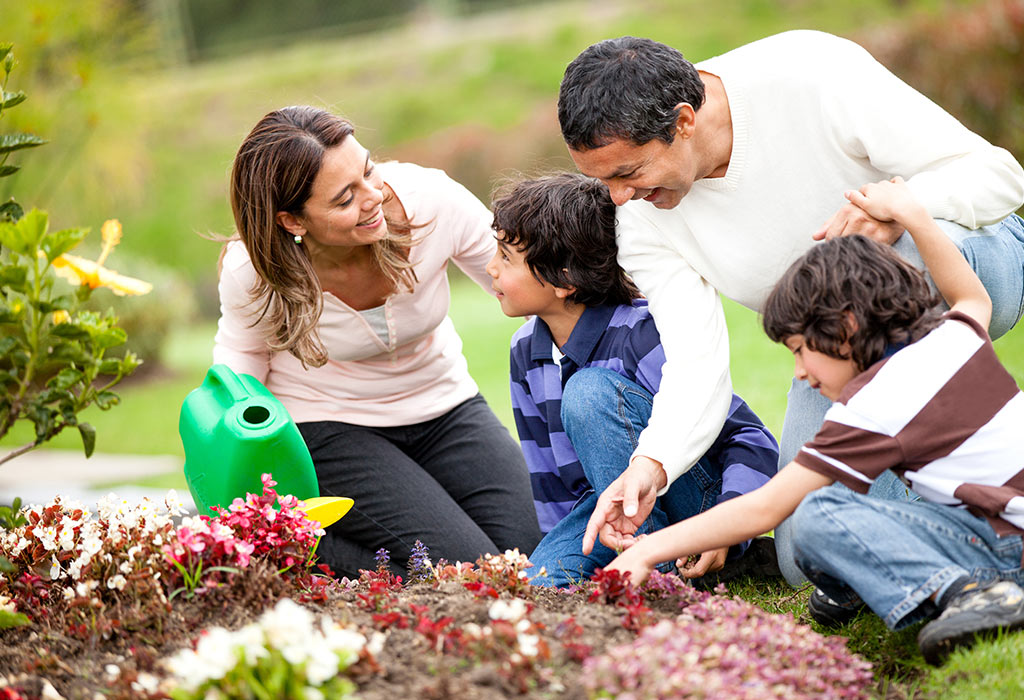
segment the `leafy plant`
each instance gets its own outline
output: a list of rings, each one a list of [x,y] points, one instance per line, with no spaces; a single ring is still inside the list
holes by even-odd
[[[7,177],[17,172],[21,166],[6,163],[10,154],[15,151],[42,145],[46,140],[32,134],[15,132],[0,135],[0,177]],[[11,92],[7,91],[10,74],[16,62],[13,53],[13,43],[0,43],[0,64],[3,68],[3,78],[0,84],[0,118],[4,111],[25,101],[26,95],[23,91]],[[23,211],[20,205],[12,198],[0,204],[0,220],[14,221],[22,217]]]
[[[120,294],[146,293],[150,285],[104,268],[102,263],[121,237],[120,224],[109,220],[103,227],[104,251],[96,263],[66,254],[86,236],[88,229],[75,228],[49,232],[47,214],[34,209],[16,222],[0,222],[0,244],[4,249],[0,264],[0,327],[4,333],[0,345],[0,385],[5,390],[0,400],[0,437],[4,437],[17,420],[28,419],[35,425],[35,440],[0,457],[0,464],[42,444],[68,427],[78,427],[87,458],[95,448],[95,431],[90,424],[78,421],[78,414],[93,403],[105,411],[121,401],[110,389],[139,366],[139,360],[131,352],[120,358],[106,358],[106,351],[124,343],[126,336],[113,314],[78,310],[96,287],[105,286]],[[64,294],[54,286],[58,274],[78,283],[77,289]]]
[[[241,698],[281,698],[312,699],[352,697],[356,684],[340,674],[368,653],[366,637],[357,631],[343,627],[326,617],[317,620],[309,610],[286,598],[264,613],[258,621],[233,632],[217,627],[204,630],[194,650],[184,649],[164,662],[178,684],[171,694],[175,700],[197,700],[214,697]]]

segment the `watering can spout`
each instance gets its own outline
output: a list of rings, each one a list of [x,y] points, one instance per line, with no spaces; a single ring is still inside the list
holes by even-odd
[[[185,454],[184,472],[191,493],[200,513],[209,514],[211,506],[219,506],[226,509],[235,498],[244,498],[247,493],[262,493],[261,474],[270,472],[277,483],[278,493],[293,495],[306,503],[308,515],[325,527],[341,518],[352,507],[352,498],[320,497],[316,473],[307,447],[297,427],[279,400],[256,378],[246,374],[237,374],[224,364],[215,364],[209,370],[201,386],[189,393],[182,406],[179,422],[179,431]]]

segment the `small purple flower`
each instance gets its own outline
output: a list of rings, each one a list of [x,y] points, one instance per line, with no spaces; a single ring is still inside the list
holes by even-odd
[[[379,548],[375,554],[375,559],[378,571],[384,571],[388,569],[390,558],[388,550],[384,548]]]
[[[429,558],[429,552],[427,547],[421,541],[417,539],[412,548],[408,563],[409,583],[426,581],[432,578],[431,562]]]

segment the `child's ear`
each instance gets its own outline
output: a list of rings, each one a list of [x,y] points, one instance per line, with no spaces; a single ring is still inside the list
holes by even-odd
[[[844,325],[846,329],[846,339],[847,341],[855,335],[859,329],[859,324],[855,316],[852,311],[847,311],[843,313],[844,321]]]
[[[576,288],[573,286],[565,288],[561,287],[554,287],[555,294],[557,298],[561,299],[565,299],[570,296],[576,292]]]

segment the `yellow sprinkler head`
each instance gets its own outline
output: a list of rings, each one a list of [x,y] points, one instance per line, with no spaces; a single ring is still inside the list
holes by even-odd
[[[318,521],[323,529],[342,518],[351,508],[354,502],[352,498],[342,497],[316,497],[303,499],[304,509],[309,519]]]

